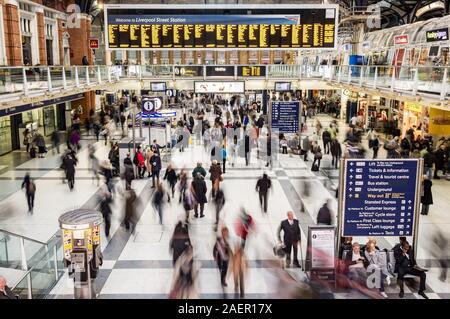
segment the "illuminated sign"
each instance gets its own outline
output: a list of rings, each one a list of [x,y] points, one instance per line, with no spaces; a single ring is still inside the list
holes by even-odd
[[[92,49],[98,49],[99,47],[99,39],[97,38],[90,38],[89,41],[89,48]]]
[[[265,77],[266,75],[266,66],[255,65],[253,66],[238,66],[237,69],[238,76],[243,77]]]
[[[194,83],[195,93],[245,93],[245,82],[243,81],[200,81]]]
[[[442,29],[438,29],[429,31],[426,32],[426,38],[427,42],[444,41],[450,40],[449,39],[448,32],[448,28],[440,28]]]

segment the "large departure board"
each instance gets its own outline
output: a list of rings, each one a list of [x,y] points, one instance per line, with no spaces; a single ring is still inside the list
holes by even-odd
[[[109,49],[207,49],[273,49],[334,48],[337,31],[336,21],[338,12],[336,7],[331,8],[305,9],[292,10],[292,14],[262,15],[255,14],[251,15],[197,14],[188,15],[148,14],[107,14],[107,43]]]

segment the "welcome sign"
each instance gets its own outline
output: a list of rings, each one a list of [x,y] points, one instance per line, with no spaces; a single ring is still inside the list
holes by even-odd
[[[426,38],[427,42],[445,41],[449,39],[448,32],[448,28],[442,28],[440,29],[428,31],[426,33]]]

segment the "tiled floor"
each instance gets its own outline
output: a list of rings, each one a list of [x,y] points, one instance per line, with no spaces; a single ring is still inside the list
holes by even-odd
[[[233,227],[242,205],[255,217],[257,230],[247,241],[246,254],[250,264],[246,279],[246,298],[274,298],[284,295],[279,280],[265,262],[272,259],[277,229],[281,220],[286,218],[286,212],[292,210],[300,221],[302,238],[306,238],[308,226],[314,224],[320,206],[328,199],[332,200],[332,208],[336,213],[337,203],[334,197],[338,181],[338,172],[331,168],[331,159],[325,155],[320,172],[310,172],[311,161],[306,163],[297,156],[281,155],[273,170],[268,170],[252,155],[252,165],[245,167],[244,160],[240,158],[235,168],[228,167],[223,184],[226,200],[222,215],[224,222],[231,230],[233,242],[237,241]],[[120,225],[123,215],[123,201],[118,195],[114,204],[111,232],[112,236],[109,240],[102,236],[104,263],[95,284],[99,298],[166,298],[172,282],[172,267],[169,243],[174,224],[184,213],[182,206],[175,200],[165,206],[164,215],[164,225],[159,225],[159,220],[150,202],[152,191],[149,180],[137,180],[132,183],[143,204],[139,211],[140,217],[135,234],[126,233]],[[84,147],[79,155],[80,159],[75,192],[69,192],[67,185],[61,182],[61,172],[55,169],[59,164],[59,157],[51,154],[45,160],[35,159],[26,162],[0,175],[0,194],[2,207],[14,207],[9,210],[2,209],[0,213],[1,228],[45,241],[58,231],[57,217],[64,211],[76,207],[95,207],[99,188],[92,180],[88,170],[87,151]],[[450,292],[450,278],[444,283],[437,280],[441,270],[430,252],[432,234],[439,228],[450,238],[450,217],[445,210],[449,203],[450,182],[443,180],[433,181],[434,203],[429,216],[421,217],[418,256],[420,265],[431,267],[427,275],[430,298],[446,298]],[[218,271],[212,257],[212,251],[215,235],[213,228],[214,210],[211,204],[206,204],[206,218],[198,219],[191,218],[190,232],[195,258],[199,265],[199,293],[202,298],[223,298]],[[176,168],[187,167],[190,171],[199,160],[209,167],[209,159],[200,146],[190,146],[184,153],[173,152],[172,162]],[[37,180],[36,210],[32,216],[27,214],[25,197],[20,188],[20,180],[28,169]],[[257,194],[254,189],[257,178],[266,170],[273,182],[273,189],[270,193],[268,215],[263,214],[260,209]],[[73,298],[73,285],[66,274],[52,290],[49,298]],[[334,293],[335,298],[368,298],[354,290]],[[389,248],[395,244],[397,238],[379,238],[379,246]],[[299,269],[287,269],[288,273],[302,282],[305,278],[303,271]],[[394,282],[386,291],[390,298],[398,298],[398,289]],[[229,277],[225,297],[234,297],[233,279]],[[97,153],[99,158],[106,158],[108,149],[100,141]],[[407,288],[405,298],[416,298],[416,290]],[[309,195],[305,196],[303,189],[305,181],[310,185]],[[328,125],[330,118],[322,115],[321,120],[324,126]],[[302,240],[302,258],[306,252],[306,240]],[[341,122],[340,136],[345,135],[345,126]],[[368,238],[355,238],[362,243]],[[441,255],[448,259],[449,251]],[[212,186],[207,178],[208,189]]]

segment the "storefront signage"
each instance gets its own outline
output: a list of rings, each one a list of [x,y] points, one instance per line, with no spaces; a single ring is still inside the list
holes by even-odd
[[[394,37],[394,43],[395,45],[399,45],[408,44],[409,42],[409,37],[406,33],[405,35],[398,35]]]
[[[38,108],[46,106],[54,105],[76,100],[83,99],[84,97],[84,93],[78,93],[80,94],[76,94],[62,97],[33,103],[23,105],[14,107],[13,108],[3,109],[0,110],[0,117],[6,116],[10,116],[16,114],[32,110]]]
[[[298,133],[299,128],[300,106],[299,101],[289,101],[287,102],[280,101],[276,102],[271,102],[271,127],[273,131],[277,131],[281,133]]]
[[[238,76],[243,77],[265,77],[266,75],[266,66],[254,65],[250,66],[238,66],[237,73]]]
[[[234,66],[206,66],[206,76],[211,77],[211,76],[220,77],[233,77],[234,75]]]
[[[177,66],[175,67],[174,68],[174,73],[176,77],[199,77],[203,76],[203,66]]]
[[[92,49],[98,49],[99,47],[99,39],[97,38],[90,38],[89,41],[89,48]]]
[[[440,28],[442,29],[431,30],[426,32],[426,41],[428,42],[445,41],[449,40],[448,28]]]
[[[245,81],[195,81],[194,86],[195,93],[245,93]]]
[[[406,102],[405,101],[404,108],[405,110],[414,111],[412,112],[421,113],[422,111],[422,106],[423,105],[414,103]]]
[[[347,159],[343,168],[344,182],[340,190],[342,194],[342,236],[409,236],[413,235],[415,216],[416,211],[419,204],[416,200],[419,190],[422,159],[389,159],[381,160]]]

